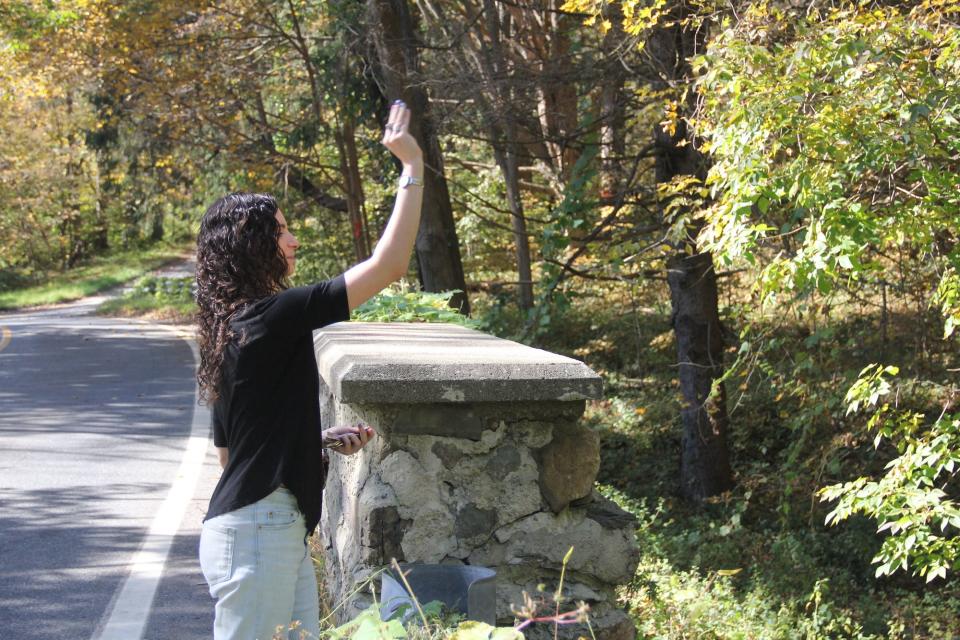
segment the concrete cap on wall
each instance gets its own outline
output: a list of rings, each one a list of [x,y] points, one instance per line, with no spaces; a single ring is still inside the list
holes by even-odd
[[[431,403],[545,401],[570,401],[600,398],[602,394],[602,379],[582,362],[457,325],[436,323],[338,323],[314,332],[316,356],[320,375],[336,397],[345,403]]]

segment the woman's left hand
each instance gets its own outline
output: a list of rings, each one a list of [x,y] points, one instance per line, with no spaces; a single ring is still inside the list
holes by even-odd
[[[381,142],[407,167],[416,166],[417,176],[421,178],[423,157],[422,151],[413,135],[409,133],[409,126],[411,118],[411,111],[404,102],[397,100],[391,106],[389,118],[384,128],[384,135]]]
[[[335,427],[328,429],[323,432],[323,436],[324,440],[331,439],[336,439],[343,443],[342,446],[329,448],[343,455],[351,455],[356,453],[368,443],[376,433],[373,428],[367,425],[360,424],[355,426],[345,426]]]

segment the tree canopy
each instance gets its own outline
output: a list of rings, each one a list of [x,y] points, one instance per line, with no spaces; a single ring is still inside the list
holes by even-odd
[[[610,399],[593,407],[613,461],[663,428],[672,461],[669,486],[696,514],[709,514],[718,501],[740,501],[743,509],[721,526],[736,531],[752,500],[764,503],[768,532],[804,530],[849,541],[867,521],[871,543],[856,551],[882,580],[913,574],[948,589],[960,564],[960,414],[956,411],[960,294],[960,1],[786,3],[782,1],[510,0],[188,0],[9,0],[0,11],[0,290],[21,287],[118,248],[146,247],[165,238],[190,238],[207,203],[231,189],[275,192],[302,245],[298,282],[329,276],[370,255],[391,208],[398,168],[378,142],[389,101],[401,96],[416,108],[415,132],[427,153],[428,197],[412,270],[428,297],[430,317],[441,303],[471,315],[477,327],[584,358],[606,376]],[[363,313],[375,318],[416,315],[415,294],[404,289]],[[652,481],[630,460],[608,472],[619,489]]]

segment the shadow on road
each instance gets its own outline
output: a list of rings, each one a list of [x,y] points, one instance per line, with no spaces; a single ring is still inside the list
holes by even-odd
[[[194,361],[189,345],[175,336],[145,325],[46,313],[0,317],[0,323],[11,330],[12,339],[0,355],[0,613],[0,637],[21,639],[88,638],[110,603],[178,469],[191,425],[194,400]]]

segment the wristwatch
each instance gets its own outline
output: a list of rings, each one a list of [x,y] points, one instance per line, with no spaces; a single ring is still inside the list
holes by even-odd
[[[401,175],[399,182],[399,188],[406,188],[412,185],[419,186],[423,187],[423,179],[408,175]]]

